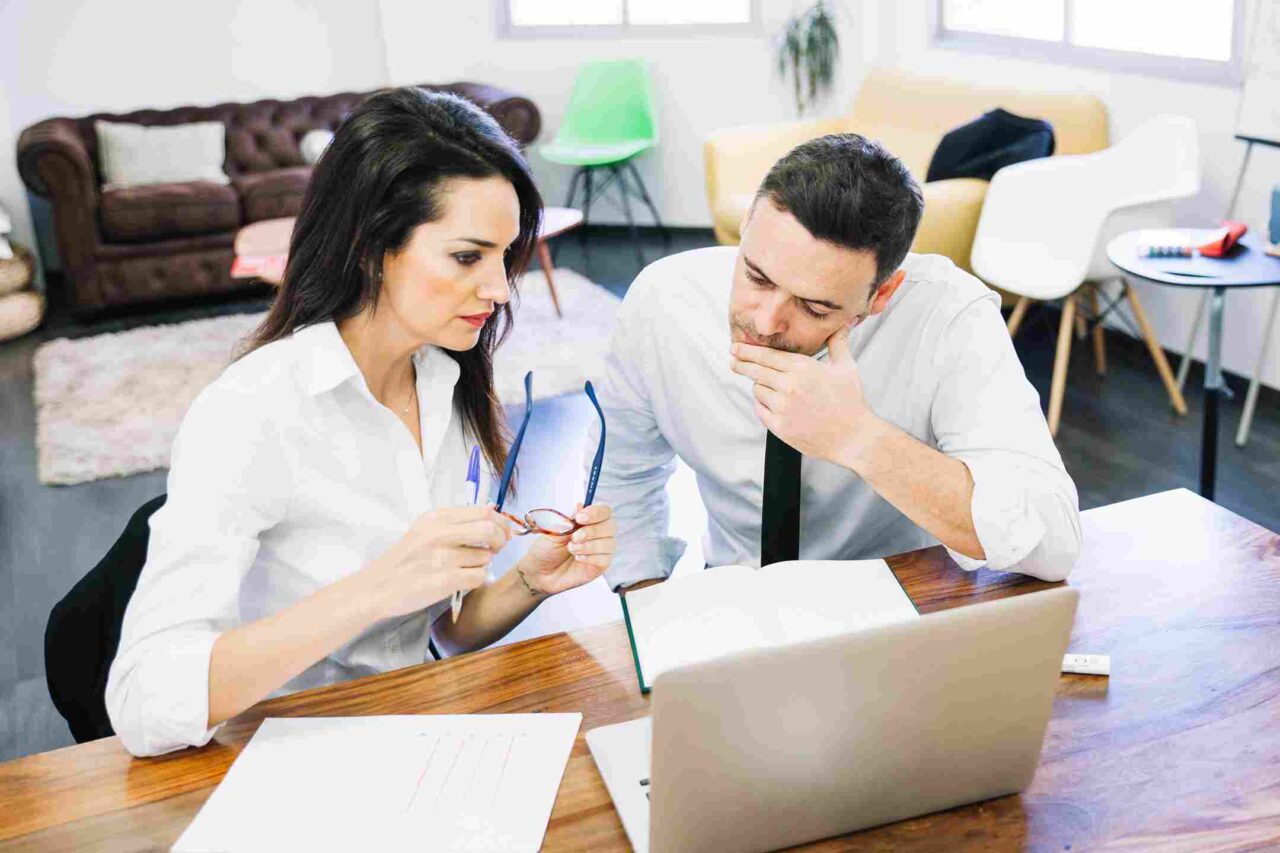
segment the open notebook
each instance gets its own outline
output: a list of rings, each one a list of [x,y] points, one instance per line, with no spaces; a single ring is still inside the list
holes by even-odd
[[[918,612],[884,560],[846,561],[805,561],[779,562],[761,569],[735,565],[710,569],[620,596],[641,690],[646,694],[660,673],[675,667],[708,660],[747,649],[793,644],[918,617]]]

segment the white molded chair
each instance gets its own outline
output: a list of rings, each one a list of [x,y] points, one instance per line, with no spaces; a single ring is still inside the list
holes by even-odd
[[[1059,156],[1014,164],[996,173],[988,188],[971,255],[971,267],[980,278],[1019,297],[1008,321],[1009,333],[1015,335],[1031,301],[1063,301],[1047,418],[1051,433],[1056,434],[1061,414],[1073,326],[1083,339],[1087,323],[1077,301],[1089,297],[1096,370],[1106,373],[1105,343],[1101,321],[1126,298],[1139,328],[1134,334],[1144,339],[1176,412],[1186,414],[1186,406],[1168,363],[1131,285],[1105,257],[1105,246],[1113,235],[1140,227],[1164,227],[1172,221],[1171,201],[1198,193],[1200,177],[1197,129],[1191,120],[1180,116],[1162,116],[1149,120],[1112,147],[1092,154]],[[1112,300],[1104,286],[1115,279],[1121,281],[1121,294]],[[1127,325],[1129,318],[1115,311]]]

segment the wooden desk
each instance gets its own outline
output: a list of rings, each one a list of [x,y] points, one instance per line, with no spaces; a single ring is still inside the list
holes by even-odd
[[[1037,776],[1027,792],[822,842],[813,849],[1090,849],[1105,845],[1138,849],[1255,849],[1280,843],[1280,537],[1182,489],[1085,512],[1085,548],[1070,582],[1082,591],[1070,650],[1112,655],[1112,678],[1063,675]],[[0,764],[0,840],[1,850],[165,849],[176,840],[265,716],[562,711],[582,711],[583,731],[643,715],[648,702],[638,692],[624,628],[616,624],[568,635],[561,634],[262,703],[230,723],[210,746],[156,759],[131,760],[114,738]],[[625,835],[580,733],[545,836],[547,850],[626,850]],[[993,572],[964,573],[936,547],[890,560],[920,611],[929,612],[1043,588],[1048,584]]]

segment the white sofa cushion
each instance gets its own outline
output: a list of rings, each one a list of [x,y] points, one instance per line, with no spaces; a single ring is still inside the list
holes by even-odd
[[[130,186],[205,181],[226,185],[230,181],[223,169],[226,151],[226,130],[222,122],[201,122],[169,126],[152,127],[134,124],[99,121],[95,122],[104,189],[117,189]]]

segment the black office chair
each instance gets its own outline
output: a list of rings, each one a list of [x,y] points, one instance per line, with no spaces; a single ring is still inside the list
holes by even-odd
[[[108,673],[118,648],[125,610],[134,591],[146,559],[150,518],[165,502],[167,495],[161,495],[145,504],[134,513],[120,537],[97,565],[77,583],[52,609],[45,632],[45,660],[47,685],[54,705],[67,722],[77,743],[114,735],[105,706],[105,691]]]

